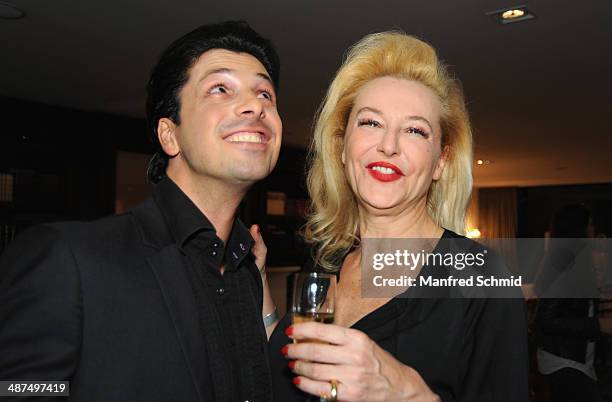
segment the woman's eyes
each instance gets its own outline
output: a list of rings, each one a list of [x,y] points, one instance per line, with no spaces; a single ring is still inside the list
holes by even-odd
[[[427,138],[429,137],[429,133],[419,128],[415,127],[409,127],[406,131],[411,134],[416,134],[421,136],[425,138]]]
[[[359,127],[363,126],[376,127],[381,127],[381,124],[375,120],[371,119],[362,119],[358,120],[358,125]]]
[[[358,126],[360,127],[364,126],[378,128],[382,127],[381,123],[373,119],[359,119],[358,122]],[[404,132],[421,136],[424,138],[428,138],[430,134],[426,131],[417,127],[412,126],[412,127],[407,128]]]

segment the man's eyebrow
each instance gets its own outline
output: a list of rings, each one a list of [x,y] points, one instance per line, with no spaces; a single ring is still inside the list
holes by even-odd
[[[257,77],[258,76],[269,82],[269,83],[273,85],[273,83],[271,79],[268,75],[269,74],[261,73],[257,73]]]
[[[209,76],[215,74],[231,74],[235,72],[235,70],[225,67],[220,67],[222,68],[218,68],[207,71],[205,73],[200,80],[201,82]],[[271,84],[273,84],[271,78],[266,74],[261,72],[256,74],[259,77],[267,81]]]
[[[200,81],[204,79],[213,74],[218,74],[227,73],[231,74],[235,70],[231,70],[233,69],[222,67],[224,68],[218,68],[206,71],[203,75]]]

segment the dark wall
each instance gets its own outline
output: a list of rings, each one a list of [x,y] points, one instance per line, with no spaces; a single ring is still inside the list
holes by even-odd
[[[114,212],[115,202],[115,171],[116,151],[120,149],[143,152],[150,151],[146,133],[146,123],[142,120],[105,114],[87,112],[7,98],[0,97],[0,112],[3,123],[0,129],[0,172],[12,174],[14,178],[14,202],[0,204],[0,218],[4,224],[11,223],[20,229],[28,225],[47,221],[97,218]]]
[[[262,234],[268,247],[267,266],[291,266],[298,265],[303,262],[305,249],[300,234],[301,229],[305,221],[304,216],[291,208],[295,199],[304,201],[308,198],[305,181],[306,150],[282,147],[276,167],[270,176],[258,183],[249,191],[241,207],[240,217],[247,225],[258,224],[262,230]],[[268,215],[266,211],[267,192],[279,192],[284,193],[287,199],[287,207],[285,216],[278,216]]]

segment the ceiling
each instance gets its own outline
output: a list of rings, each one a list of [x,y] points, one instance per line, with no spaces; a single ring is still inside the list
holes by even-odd
[[[476,158],[489,160],[490,164],[474,165],[476,186],[520,186],[612,182],[612,132],[611,128],[612,58],[612,2],[605,0],[578,2],[545,0],[516,3],[510,0],[470,0],[452,1],[380,0],[376,2],[361,0],[269,0],[256,2],[244,0],[205,1],[187,0],[176,2],[154,0],[106,1],[57,0],[10,0],[26,12],[26,18],[18,20],[0,20],[0,95],[81,109],[144,117],[144,88],[151,68],[160,52],[169,42],[201,24],[231,19],[245,19],[259,32],[276,43],[282,62],[279,108],[284,121],[284,141],[286,145],[303,147],[308,145],[313,115],[347,47],[367,33],[398,27],[431,43],[463,83],[474,128]],[[496,22],[485,12],[525,4],[538,18],[505,26]]]

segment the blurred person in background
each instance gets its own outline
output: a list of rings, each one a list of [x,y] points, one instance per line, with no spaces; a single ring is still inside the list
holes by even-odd
[[[580,203],[565,206],[555,213],[551,222],[550,238],[542,267],[536,281],[535,289],[539,297],[536,314],[537,352],[538,369],[545,377],[550,389],[552,402],[603,401],[595,369],[595,362],[597,343],[602,333],[612,333],[612,317],[599,316],[598,311],[598,299],[594,297],[597,287],[596,279],[589,239],[593,238],[594,230],[590,211]]]

